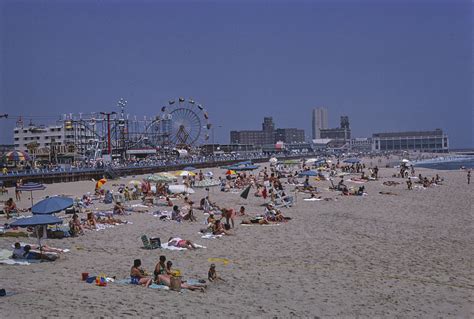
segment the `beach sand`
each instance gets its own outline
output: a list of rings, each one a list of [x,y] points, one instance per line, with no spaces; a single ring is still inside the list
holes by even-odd
[[[396,169],[380,169],[380,180],[364,183],[369,196],[343,196],[328,190],[329,182],[311,182],[321,189],[321,196],[336,199],[331,201],[304,201],[308,196],[298,192],[295,207],[281,209],[292,221],[271,227],[237,225],[233,236],[212,240],[201,239],[198,229],[204,227],[203,211],[195,210],[198,223],[162,221],[147,213],[136,213],[122,218],[134,223],[98,231],[87,231],[86,235],[74,238],[44,240],[50,246],[72,249],[57,261],[23,266],[0,265],[1,287],[18,294],[0,299],[0,313],[3,318],[69,317],[73,318],[100,317],[326,317],[348,318],[357,317],[447,318],[474,317],[472,305],[474,286],[472,275],[473,238],[472,225],[472,184],[467,187],[465,172],[417,169],[417,173],[433,176],[437,173],[446,180],[442,186],[408,191],[403,180],[390,177]],[[81,281],[81,272],[126,278],[135,258],[140,258],[145,269],[152,272],[161,254],[173,261],[173,266],[181,270],[185,278],[207,278],[208,258],[227,258],[230,262],[226,265],[216,261],[217,271],[227,282],[211,283],[205,293],[185,291],[181,293],[111,283],[105,288]],[[173,235],[188,239],[208,247],[193,251],[145,250],[141,248],[141,234],[160,237],[163,242]],[[214,187],[210,192],[211,200],[228,207],[238,208],[244,204],[250,216],[263,212],[263,199],[250,195],[246,201],[236,193],[223,193]],[[46,191],[34,193],[35,201],[52,194],[78,195],[93,191],[94,182],[84,181],[49,185]],[[0,248],[10,249],[15,238],[0,238]],[[197,203],[205,194],[204,189],[196,189],[196,194],[189,196]],[[107,183],[107,188],[136,178],[129,177]],[[24,193],[19,207],[29,207],[28,194]],[[389,187],[381,184],[388,180],[401,181],[400,185]],[[399,196],[380,195],[378,191],[391,191]],[[36,242],[34,238],[21,238],[21,241]]]

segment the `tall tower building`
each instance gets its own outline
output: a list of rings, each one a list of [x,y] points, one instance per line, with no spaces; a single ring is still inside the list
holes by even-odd
[[[320,131],[322,129],[327,129],[328,127],[328,120],[327,109],[323,107],[321,107],[313,109],[312,114],[312,137],[313,139],[317,139],[321,138]]]

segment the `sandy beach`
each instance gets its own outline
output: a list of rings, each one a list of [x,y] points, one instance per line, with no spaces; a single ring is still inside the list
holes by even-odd
[[[472,305],[474,287],[472,268],[473,245],[472,218],[472,185],[466,185],[466,173],[462,171],[437,171],[418,168],[415,173],[430,176],[438,174],[444,179],[443,185],[408,191],[404,180],[390,177],[397,171],[393,168],[382,168],[378,180],[364,183],[368,196],[340,196],[338,192],[328,190],[331,183],[311,181],[329,201],[304,201],[308,194],[297,193],[294,207],[281,210],[293,220],[276,226],[242,226],[238,217],[234,235],[212,240],[200,238],[199,229],[204,226],[205,215],[196,209],[197,222],[162,221],[148,213],[135,213],[120,218],[134,223],[96,231],[88,230],[84,236],[61,239],[47,239],[43,242],[50,246],[71,249],[57,261],[26,265],[0,265],[1,273],[0,287],[17,294],[0,299],[0,315],[4,318],[68,317],[72,318],[101,317],[238,317],[285,318],[290,317],[383,318],[390,317],[413,318],[466,318],[474,316]],[[103,288],[81,281],[81,272],[127,278],[134,259],[140,258],[146,271],[152,272],[162,253],[182,272],[185,278],[206,278],[211,258],[226,258],[229,262],[225,264],[213,259],[219,273],[227,282],[210,283],[205,293],[188,291],[180,293],[112,283]],[[160,237],[162,242],[173,236],[189,239],[208,248],[193,251],[143,250],[140,238],[143,234]],[[239,192],[225,194],[215,187],[210,190],[211,200],[228,207],[238,208],[243,204],[250,216],[262,213],[264,200],[251,194],[247,200],[239,198]],[[47,190],[34,193],[35,202],[47,195],[60,194],[76,196],[93,191],[94,185],[92,181],[47,185]],[[106,183],[105,188],[116,189],[116,185],[142,177],[128,177]],[[16,238],[0,238],[0,249],[10,249]],[[189,197],[197,203],[206,193],[204,189],[196,189],[196,193]],[[24,193],[19,208],[29,208],[29,194]],[[386,186],[381,183],[389,180],[400,181],[400,185]],[[25,242],[36,243],[35,238],[19,238]],[[380,191],[392,192],[399,195],[380,195]],[[224,170],[215,168],[214,172],[222,174]],[[1,224],[6,222],[5,217],[0,217]],[[10,189],[10,196],[14,198],[14,190]],[[287,191],[294,188],[285,184]]]

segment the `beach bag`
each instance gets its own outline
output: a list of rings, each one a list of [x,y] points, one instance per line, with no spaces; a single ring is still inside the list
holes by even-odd
[[[170,279],[170,289],[176,291],[181,291],[181,281],[182,277],[180,276],[171,276]]]

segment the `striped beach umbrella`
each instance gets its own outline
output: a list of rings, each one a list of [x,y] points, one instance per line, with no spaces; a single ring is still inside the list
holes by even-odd
[[[14,162],[23,161],[29,161],[30,159],[29,155],[27,153],[20,151],[10,151],[5,154],[4,157],[7,161],[16,161]]]
[[[33,191],[43,190],[47,188],[43,185],[43,184],[31,182],[24,184],[17,187],[17,190],[20,191],[29,191],[31,194],[31,204],[33,207],[33,194],[32,196]]]

